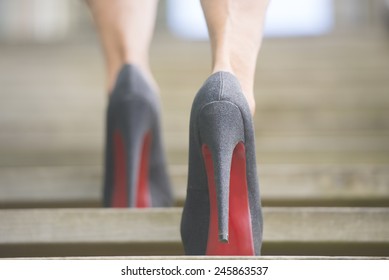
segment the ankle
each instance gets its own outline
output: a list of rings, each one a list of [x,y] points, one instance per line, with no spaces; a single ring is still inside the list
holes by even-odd
[[[253,94],[248,95],[244,93],[244,95],[248,104],[250,111],[252,116],[254,116],[256,108],[256,105],[255,100]]]
[[[158,93],[159,95],[160,91],[159,87],[154,77],[148,64],[146,63],[139,64],[133,63],[133,64],[137,66],[141,72],[143,76],[147,81],[157,95]],[[132,64],[131,62],[130,64]]]
[[[108,75],[107,73],[108,78],[107,83],[108,93],[111,94],[114,88],[121,68],[126,64],[130,64],[136,66],[139,70],[143,76],[152,88],[155,93],[159,94],[160,91],[157,83],[148,65],[143,63],[138,63],[131,61],[121,61],[121,62],[116,64],[116,65],[109,67],[108,68]]]
[[[254,96],[253,84],[252,79],[247,77],[247,74],[237,73],[235,74],[241,85],[242,92],[246,100],[250,110],[252,116],[254,116],[256,107],[256,104]]]

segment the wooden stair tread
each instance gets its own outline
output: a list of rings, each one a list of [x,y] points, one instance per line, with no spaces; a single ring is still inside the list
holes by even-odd
[[[260,188],[263,206],[382,206],[389,207],[389,165],[325,165],[269,164],[260,166],[259,172],[260,178]],[[40,167],[18,167],[0,168],[0,208],[85,207],[101,207],[102,187],[102,166],[42,166]],[[170,166],[170,173],[174,189],[176,205],[183,205],[186,194],[187,166]]]
[[[183,254],[179,230],[182,209],[178,208],[158,209],[54,209],[0,210],[0,257],[23,256],[59,256],[64,255],[70,250],[71,255],[101,255],[103,250],[108,250],[108,255],[131,255],[147,254],[158,255],[162,254],[177,255]],[[336,208],[305,207],[301,208],[264,208],[264,252],[281,254],[280,250],[290,254],[301,254],[327,252],[331,249],[334,255],[340,254],[351,255],[387,255],[389,251],[389,208]]]

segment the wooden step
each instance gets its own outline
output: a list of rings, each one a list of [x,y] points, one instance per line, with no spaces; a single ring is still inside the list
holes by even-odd
[[[368,89],[362,90],[359,94],[355,94],[356,89],[351,88],[347,90],[330,90],[329,97],[321,97],[327,92],[314,93],[311,88],[294,89],[300,93],[286,93],[281,90],[271,88],[263,90],[267,91],[256,97],[258,105],[254,119],[257,129],[267,131],[273,127],[278,130],[283,131],[295,130],[332,131],[340,130],[361,132],[368,130],[372,131],[387,130],[389,126],[389,118],[385,113],[389,107],[389,98],[386,94],[389,84],[367,99],[365,95]],[[61,96],[54,100],[22,100],[4,95],[2,118],[0,122],[3,132],[11,135],[20,131],[27,133],[59,133],[63,130],[67,133],[100,133],[104,130],[103,118],[105,113],[106,101],[101,101],[92,107],[86,101],[61,100]],[[162,121],[167,133],[174,131],[189,131],[189,114],[192,101],[195,93],[182,97],[179,92],[167,95],[162,97],[163,103]],[[345,101],[338,101],[340,94]],[[86,109],[90,112],[86,117],[84,113]],[[27,115],[30,110],[35,112],[31,115]],[[315,102],[319,97],[321,102]],[[79,108],[74,108],[76,102]]]
[[[305,153],[302,146],[301,149],[296,151],[283,149],[277,151],[274,147],[272,151],[261,150],[257,152],[257,158],[259,163],[266,164],[329,164],[343,165],[354,164],[389,165],[389,152],[376,150],[371,151],[367,150],[329,151],[314,149]],[[24,149],[5,151],[0,152],[0,168],[14,166],[18,167],[31,166],[79,166],[102,165],[102,149],[96,149],[88,147],[77,147],[70,149],[63,149],[59,150],[53,149]],[[186,149],[181,149],[167,152],[168,165],[184,165],[188,163],[188,154]]]
[[[171,208],[169,209],[55,209],[0,210],[0,257],[94,256],[145,255],[182,255],[183,251],[179,231],[181,208]],[[264,208],[264,236],[263,255],[300,255],[389,256],[389,208],[306,208]]]
[[[263,206],[360,206],[389,207],[389,165],[314,165],[278,164],[276,165],[260,165],[260,187],[262,198]],[[0,208],[42,208],[53,207],[57,208],[70,207],[100,207],[102,194],[102,166],[52,166],[28,167],[16,167],[0,168]],[[182,206],[186,195],[187,173],[187,166],[170,166],[170,173],[174,189],[175,198],[177,206]]]

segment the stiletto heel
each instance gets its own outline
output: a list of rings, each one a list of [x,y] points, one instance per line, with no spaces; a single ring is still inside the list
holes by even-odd
[[[171,206],[172,197],[163,154],[158,122],[159,110],[158,103],[154,93],[134,65],[125,65],[120,72],[116,85],[110,97],[107,113],[107,120],[104,192],[104,206],[109,207],[136,207]]]
[[[229,199],[230,177],[231,162],[234,149],[237,144],[244,141],[243,121],[239,109],[233,104],[223,101],[207,104],[201,109],[198,121],[200,138],[202,143],[202,152],[205,163],[208,181],[208,188],[213,188],[210,190],[211,208],[211,218],[216,209],[219,235],[219,241],[228,242]],[[213,206],[213,197],[216,197],[217,209]],[[213,175],[214,173],[214,180],[210,180]],[[211,226],[215,223],[211,222]],[[234,123],[237,125],[230,125]]]
[[[251,116],[247,103],[241,92],[239,84],[234,76],[225,72],[218,72],[208,79],[198,93],[193,103],[191,115],[190,132],[189,170],[187,198],[184,208],[181,226],[181,233],[186,254],[197,255],[260,255],[262,235],[262,217],[260,205],[255,159],[254,134]]]

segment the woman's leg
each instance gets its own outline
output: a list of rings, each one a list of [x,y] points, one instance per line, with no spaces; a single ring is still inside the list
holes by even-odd
[[[225,71],[233,73],[239,79],[244,94],[249,104],[252,115],[255,111],[254,88],[254,79],[257,57],[262,41],[262,33],[266,9],[269,0],[201,0],[202,7],[204,12],[208,27],[211,42],[213,62],[212,63],[213,73],[220,71]]]
[[[91,10],[98,28],[106,59],[107,79],[107,90],[112,93],[109,98],[107,107],[104,182],[104,205],[108,207],[155,207],[170,206],[172,202],[172,195],[166,167],[159,123],[160,105],[154,80],[149,67],[149,49],[154,27],[158,0],[86,0]]]
[[[156,10],[157,10],[158,0],[86,0],[91,10],[99,32],[105,54],[107,71],[107,86],[108,92],[111,92],[117,77],[118,72],[124,63],[130,63],[137,66],[149,80],[152,85],[156,86],[149,67],[149,47],[154,29]]]

